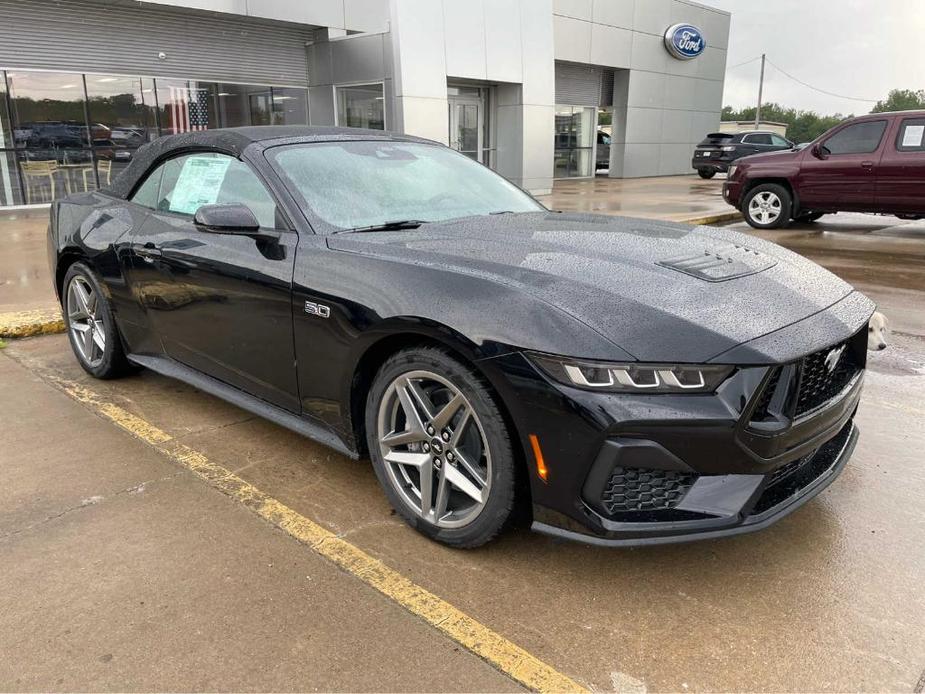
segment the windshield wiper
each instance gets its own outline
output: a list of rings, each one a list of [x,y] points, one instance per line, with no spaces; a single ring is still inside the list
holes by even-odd
[[[398,220],[388,221],[380,224],[350,228],[339,230],[334,233],[388,231],[408,229],[415,229],[428,222],[425,220],[416,220],[410,219],[408,220]]]

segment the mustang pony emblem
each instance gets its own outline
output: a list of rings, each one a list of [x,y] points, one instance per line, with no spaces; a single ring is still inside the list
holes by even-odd
[[[826,356],[824,362],[826,368],[829,374],[833,372],[837,365],[841,356],[847,346],[843,345],[841,347],[831,350]]]

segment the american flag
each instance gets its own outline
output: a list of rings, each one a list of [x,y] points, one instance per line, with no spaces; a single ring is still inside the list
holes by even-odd
[[[208,90],[202,89],[169,86],[169,101],[167,105],[170,121],[170,129],[173,134],[208,129]]]

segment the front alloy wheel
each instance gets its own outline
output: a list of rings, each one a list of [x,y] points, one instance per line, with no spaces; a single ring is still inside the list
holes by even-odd
[[[783,186],[768,183],[759,185],[750,191],[745,200],[743,205],[746,222],[754,228],[765,229],[778,228],[789,223],[792,204],[790,193]]]
[[[466,524],[481,512],[490,492],[491,456],[479,418],[460,390],[443,377],[428,371],[415,371],[401,375],[391,383],[380,404],[377,430],[380,453],[386,463],[390,479],[409,508],[424,519],[440,527],[460,527]]]
[[[488,541],[500,530],[509,515],[513,502],[513,459],[506,427],[488,388],[475,373],[443,351],[427,348],[400,351],[385,363],[371,389],[367,409],[367,438],[376,473],[393,505],[409,524],[431,537],[454,546],[473,547]]]

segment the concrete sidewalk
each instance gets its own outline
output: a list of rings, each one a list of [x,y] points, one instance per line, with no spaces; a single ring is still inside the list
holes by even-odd
[[[0,691],[308,691],[312,690],[509,691],[519,689],[515,683],[420,620],[255,516],[240,504],[196,480],[194,476],[45,383],[0,352],[0,409],[3,419],[0,440],[0,606]]]

